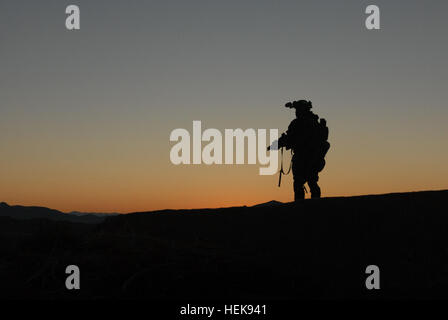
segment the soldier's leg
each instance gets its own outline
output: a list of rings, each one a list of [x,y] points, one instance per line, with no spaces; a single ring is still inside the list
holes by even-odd
[[[308,179],[308,185],[310,189],[311,194],[311,198],[320,198],[321,196],[321,190],[317,182],[318,182],[319,177],[317,172],[315,172],[311,174]]]
[[[294,197],[295,201],[299,201],[304,199],[305,197],[305,193],[304,189],[305,179],[302,177],[296,177],[296,175],[294,175],[294,183],[293,181],[294,187]]]
[[[300,159],[293,157],[292,162],[293,183],[294,191],[294,197],[295,201],[299,201],[305,199],[304,185],[306,181],[303,172],[304,170],[303,161],[300,161]]]

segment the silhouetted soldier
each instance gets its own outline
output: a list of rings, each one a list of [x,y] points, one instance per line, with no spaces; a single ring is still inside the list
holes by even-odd
[[[292,167],[294,183],[295,202],[305,198],[304,184],[307,182],[311,193],[311,198],[320,198],[321,194],[320,188],[317,182],[319,178],[318,173],[323,170],[325,163],[325,156],[330,147],[328,140],[328,129],[325,119],[321,119],[311,111],[312,105],[311,101],[301,100],[287,103],[284,107],[295,108],[296,112],[296,118],[290,124],[285,134],[284,132],[278,141],[278,148],[292,149],[293,154],[292,159]]]

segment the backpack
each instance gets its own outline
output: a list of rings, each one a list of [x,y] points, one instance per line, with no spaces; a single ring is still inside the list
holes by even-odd
[[[317,129],[318,134],[318,138],[320,147],[319,154],[322,158],[324,158],[328,151],[330,147],[330,145],[328,141],[327,142],[329,135],[329,130],[326,124],[326,120],[323,118],[321,118],[318,124],[318,131]]]
[[[319,122],[319,132],[321,140],[322,141],[327,141],[329,136],[329,130],[326,124],[326,120],[323,118],[321,118]]]

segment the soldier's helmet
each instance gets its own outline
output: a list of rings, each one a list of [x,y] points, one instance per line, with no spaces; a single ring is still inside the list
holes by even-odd
[[[299,100],[297,101],[289,102],[285,104],[285,107],[289,108],[293,108],[300,112],[301,111],[310,111],[312,107],[312,102],[310,101],[303,100]]]

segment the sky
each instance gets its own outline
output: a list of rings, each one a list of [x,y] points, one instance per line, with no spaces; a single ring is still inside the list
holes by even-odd
[[[325,0],[299,1],[229,0],[99,1],[41,1],[1,0],[0,6],[0,200],[12,204],[45,206],[65,211],[108,212],[127,212],[174,208],[194,208],[251,205],[272,200],[293,201],[292,175],[282,178],[282,188],[277,188],[278,176],[259,176],[259,165],[173,165],[169,156],[173,143],[168,139],[172,130],[182,127],[192,132],[192,120],[201,120],[204,128],[278,128],[282,133],[294,117],[294,111],[283,107],[287,101],[302,99],[312,100],[314,112],[326,119],[329,127],[331,148],[326,159],[327,165],[320,175],[321,194],[326,197],[448,189],[447,107],[448,95],[448,44],[446,38],[448,1]],[[71,4],[79,5],[81,15],[81,30],[69,31],[65,28],[65,7]],[[381,30],[366,30],[365,7],[376,4],[381,10]]]

